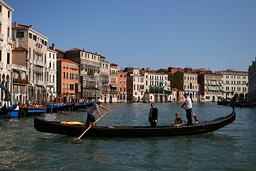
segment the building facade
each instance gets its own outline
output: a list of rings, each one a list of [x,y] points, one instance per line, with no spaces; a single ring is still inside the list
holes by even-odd
[[[222,75],[214,73],[210,71],[206,71],[198,74],[199,94],[200,95],[198,101],[212,102],[216,102],[216,101],[221,99],[222,97]]]
[[[26,75],[28,76],[29,84],[27,88],[28,94],[28,98],[27,100],[31,102],[46,102],[47,98],[46,97],[46,83],[45,78],[46,68],[47,48],[48,38],[40,33],[33,29],[32,25],[29,26],[25,25],[19,24],[15,22],[12,27],[14,40],[15,40],[15,47],[21,47],[27,50],[27,52],[26,59],[27,63],[26,70],[27,68]]]
[[[173,80],[172,84],[173,88],[175,88],[178,90],[176,99],[178,100],[176,101],[184,101],[184,96],[183,96],[185,92],[188,92],[190,97],[192,100],[193,101],[198,101],[199,92],[199,88],[197,80],[197,75],[193,70],[189,69],[185,69],[183,70],[178,70],[173,74],[172,79]]]
[[[171,101],[171,87],[170,82],[168,79],[168,74],[162,73],[163,72],[158,72],[154,70],[146,70],[145,72],[144,70],[145,84],[145,99],[143,99],[147,102],[164,102]]]
[[[77,102],[79,101],[78,96],[77,86],[79,82],[79,65],[75,62],[71,60],[67,59],[59,58],[57,60],[57,71],[58,69],[57,78],[57,86],[58,94],[57,101],[66,103],[69,102]]]
[[[28,88],[29,86],[29,82],[27,72],[27,67],[26,69],[27,63],[27,50],[23,48],[14,48],[12,52],[12,71],[13,85],[13,89],[12,94],[13,94],[16,101],[20,104],[25,104],[28,102],[29,96]]]
[[[11,7],[3,1],[1,0],[0,3],[0,83],[5,87],[7,91],[6,91],[1,88],[0,91],[0,102],[8,100],[9,101],[14,101],[14,97],[12,96],[11,95],[13,90],[12,89],[12,65],[11,67],[12,61],[12,42],[13,44],[12,35],[12,18],[13,8]]]
[[[81,98],[89,100],[94,100],[100,97],[101,97],[101,91],[100,76],[100,72],[102,56],[97,53],[94,53],[83,50],[77,48],[73,48],[73,49],[66,51],[66,54],[65,58],[69,59],[78,63],[80,67],[80,72],[81,94]]]
[[[127,83],[126,85],[127,81],[127,73],[124,71],[123,70],[119,65],[118,67],[118,74],[117,72],[118,76],[117,81],[118,81],[117,96],[117,102],[127,102]]]
[[[118,78],[118,74],[119,70],[118,65],[114,64],[110,64],[110,72],[109,77],[110,93],[110,97],[109,102],[117,102],[118,96],[118,83],[119,85]]]
[[[248,99],[248,72],[242,71],[224,70],[226,71],[216,71],[216,73],[222,75],[222,80],[223,94],[223,98],[226,100],[230,100],[234,97],[236,97],[240,99],[242,101],[246,100],[247,97]]]
[[[249,99],[248,99],[250,103],[255,103],[256,101],[256,57],[254,62],[253,60],[252,63],[249,67],[248,70],[248,89]]]
[[[107,61],[105,61],[105,58],[102,58],[101,62],[100,66],[101,64],[100,71],[100,86],[101,96],[100,98],[105,102],[109,102],[110,100],[110,87],[109,83],[110,75],[110,63]]]
[[[53,45],[51,47],[47,49],[46,66],[45,80],[46,82],[46,101],[48,102],[52,102],[55,98],[56,100],[57,94],[57,51],[55,51],[55,44],[51,44]]]

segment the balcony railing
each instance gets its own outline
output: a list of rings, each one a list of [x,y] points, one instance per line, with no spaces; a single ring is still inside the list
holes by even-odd
[[[37,83],[37,85],[44,86],[44,84],[45,86],[44,81],[38,80]]]
[[[116,91],[112,91],[114,90],[110,91],[110,94],[118,94],[118,92]]]
[[[27,79],[13,79],[13,83],[16,84],[21,84],[25,85],[29,84],[29,80]]]
[[[41,61],[35,61],[35,63],[33,64],[44,67],[44,63]]]
[[[15,65],[17,64],[12,64],[11,68],[12,66],[12,70],[13,69],[21,71],[25,71],[26,73],[26,67],[25,66]]]

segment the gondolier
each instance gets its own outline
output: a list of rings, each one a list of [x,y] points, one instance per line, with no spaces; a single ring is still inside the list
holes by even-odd
[[[190,94],[187,92],[186,91],[184,95],[185,97],[185,101],[183,105],[181,107],[185,109],[186,110],[187,124],[186,124],[187,126],[192,125],[192,102],[190,97],[188,95]]]
[[[95,122],[96,120],[94,115],[96,114],[94,113],[97,113],[101,116],[99,117],[103,117],[99,109],[100,107],[107,111],[108,112],[109,112],[109,108],[108,110],[105,106],[101,105],[101,99],[98,99],[95,104],[94,102],[93,105],[90,107],[89,108],[87,114],[86,126],[89,127],[90,125],[91,124]],[[95,124],[94,126],[96,126]]]

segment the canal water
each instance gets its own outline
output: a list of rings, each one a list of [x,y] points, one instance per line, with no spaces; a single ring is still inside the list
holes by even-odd
[[[33,122],[33,117],[29,117],[16,119],[4,119],[0,120],[0,170],[89,170],[124,170],[143,171],[174,170],[194,171],[203,170],[220,170],[237,171],[243,170],[248,171],[255,170],[256,153],[256,108],[236,108],[237,116],[235,122],[221,129],[211,133],[200,135],[169,137],[131,138],[84,138],[78,141],[73,137],[38,132],[34,129]],[[147,120],[150,106],[149,103],[131,103],[125,104],[120,103],[116,104],[105,104],[111,111],[97,125],[148,125]],[[219,106],[215,103],[194,103],[193,111],[198,117],[200,121],[203,121],[227,115],[233,110],[229,107],[225,106]],[[159,110],[159,121],[158,125],[164,125],[168,124],[174,120],[175,112],[180,112],[183,120],[185,121],[185,111],[180,108],[181,104],[175,103],[156,103]],[[42,117],[48,120],[85,121],[86,117],[85,112],[79,111],[47,114]]]

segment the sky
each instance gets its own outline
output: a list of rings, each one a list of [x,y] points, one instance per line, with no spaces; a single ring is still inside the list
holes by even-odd
[[[156,69],[172,67],[189,68],[197,69],[204,68],[214,71],[230,69],[240,71],[248,71],[249,67],[255,59],[256,53],[256,0],[72,0],[6,0],[4,1],[14,9],[13,16],[13,22],[26,25],[32,25],[34,29],[48,38],[48,46],[55,42],[57,49],[68,50],[75,48],[83,49],[90,52],[97,52],[105,57],[106,61],[116,64],[124,68],[127,67]]]

